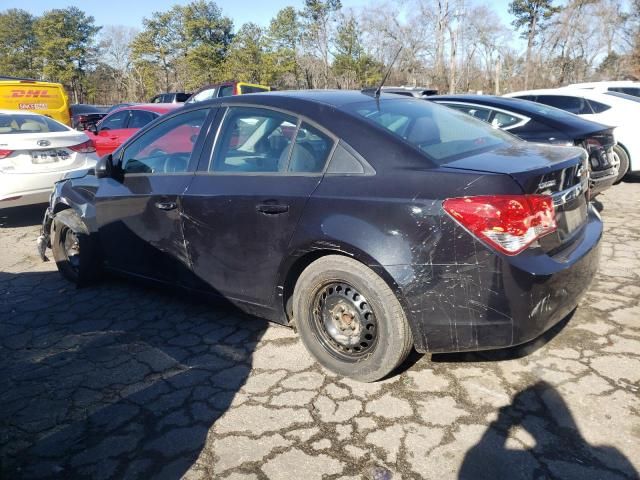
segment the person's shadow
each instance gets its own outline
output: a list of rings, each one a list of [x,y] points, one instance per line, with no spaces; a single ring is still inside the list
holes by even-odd
[[[510,405],[501,408],[497,419],[489,425],[479,442],[466,453],[459,474],[459,480],[538,479],[554,478],[568,480],[640,478],[629,460],[618,449],[608,446],[591,446],[581,434],[562,396],[549,384],[541,381],[517,394]],[[514,428],[524,429],[535,441],[535,445],[529,445],[525,448],[509,448],[506,442]]]

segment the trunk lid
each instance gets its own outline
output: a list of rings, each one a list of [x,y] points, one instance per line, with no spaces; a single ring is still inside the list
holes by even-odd
[[[582,148],[530,144],[524,142],[516,144],[512,144],[483,153],[446,163],[445,168],[511,175],[526,194],[544,194],[553,196],[556,218],[558,226],[556,231],[541,238],[538,243],[546,252],[553,254],[562,248],[569,246],[587,220],[589,185],[587,154]]]

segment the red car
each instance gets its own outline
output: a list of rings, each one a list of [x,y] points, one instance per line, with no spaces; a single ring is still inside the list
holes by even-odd
[[[94,127],[85,131],[95,145],[97,154],[101,156],[111,153],[141,128],[155,119],[159,116],[182,106],[182,104],[168,104],[136,104],[123,107],[115,110],[105,117]]]

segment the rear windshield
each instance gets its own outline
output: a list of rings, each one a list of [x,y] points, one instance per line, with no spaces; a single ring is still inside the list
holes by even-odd
[[[40,133],[53,132],[62,132],[70,130],[66,126],[52,119],[42,115],[7,114],[0,114],[0,134]]]
[[[434,104],[425,100],[399,98],[399,99],[384,99],[379,102],[371,101],[348,104],[343,107],[349,113],[358,115],[371,123],[382,127],[399,138],[418,148],[435,163],[441,165],[450,161],[517,142],[513,136],[472,117],[444,106]]]

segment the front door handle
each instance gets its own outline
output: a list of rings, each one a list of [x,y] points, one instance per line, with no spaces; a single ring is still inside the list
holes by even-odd
[[[289,205],[281,204],[272,204],[266,203],[264,204],[258,204],[256,208],[260,212],[267,215],[275,215],[285,213],[289,211]]]
[[[155,203],[156,208],[167,211],[170,210],[177,208],[177,206],[176,202],[168,201],[160,201]]]

